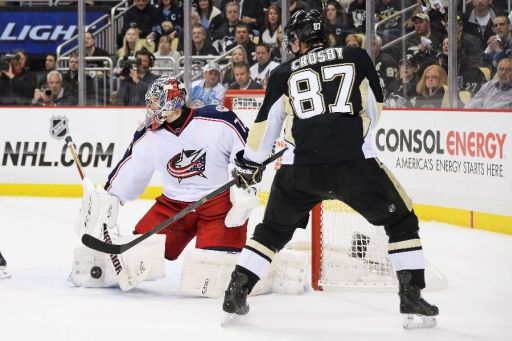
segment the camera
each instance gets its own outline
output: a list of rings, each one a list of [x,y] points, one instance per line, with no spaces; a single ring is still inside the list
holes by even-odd
[[[53,93],[51,89],[50,89],[46,86],[42,86],[40,89],[41,92],[47,97],[51,97]]]
[[[0,71],[9,71],[10,64],[12,61],[16,61],[20,60],[20,58],[19,54],[2,54],[4,55],[0,55]]]
[[[121,71],[119,74],[120,76],[129,77],[130,75],[130,71],[132,70],[136,70],[138,65],[138,61],[136,59],[132,58],[124,57],[120,62],[119,67],[120,65]]]

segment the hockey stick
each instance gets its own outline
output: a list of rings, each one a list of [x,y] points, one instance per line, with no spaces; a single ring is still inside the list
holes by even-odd
[[[134,287],[136,284],[130,275],[129,276],[125,268],[122,264],[117,254],[110,254],[110,259],[113,265],[116,274],[118,278],[120,287],[124,292]],[[78,156],[78,153],[75,145],[70,135],[65,138],[65,140],[68,148],[74,160],[78,170],[80,176],[83,181],[86,177],[85,172]],[[111,241],[106,224],[103,224],[103,234],[107,241]]]
[[[130,249],[143,241],[152,235],[160,231],[171,224],[175,222],[205,203],[211,199],[217,196],[236,184],[236,179],[231,180],[204,197],[194,202],[173,216],[162,222],[150,230],[131,241],[125,244],[116,245],[107,243],[88,234],[84,234],[82,237],[82,243],[90,248],[104,253],[113,254],[120,254]],[[281,157],[287,149],[286,148],[274,154],[263,162],[261,166],[262,168]]]

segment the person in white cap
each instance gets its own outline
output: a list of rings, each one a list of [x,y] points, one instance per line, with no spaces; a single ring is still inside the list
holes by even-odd
[[[220,82],[220,69],[218,64],[214,62],[210,62],[204,66],[204,79],[198,80],[193,82],[191,87],[190,106],[194,108],[202,107],[208,105],[218,105],[223,103],[226,89]]]

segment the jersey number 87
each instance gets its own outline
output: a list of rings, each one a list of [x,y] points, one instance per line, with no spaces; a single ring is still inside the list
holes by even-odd
[[[336,94],[336,98],[334,104],[328,104],[328,109],[330,113],[349,113],[353,114],[352,105],[349,101],[350,94],[351,94],[354,81],[354,64],[341,64],[337,65],[332,65],[321,67],[321,75],[317,72],[311,69],[302,70],[291,75],[289,79],[289,91],[291,104],[296,115],[303,120],[326,112],[325,102],[322,87],[325,83],[334,81],[337,77],[341,77]]]

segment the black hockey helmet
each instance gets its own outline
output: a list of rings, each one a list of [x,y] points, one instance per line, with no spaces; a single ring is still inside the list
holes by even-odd
[[[297,39],[301,42],[308,42],[318,40],[324,42],[326,35],[324,24],[324,19],[321,13],[314,9],[312,10],[299,10],[294,13],[285,27],[285,37],[286,41],[285,45],[288,51],[291,51],[291,44]]]

